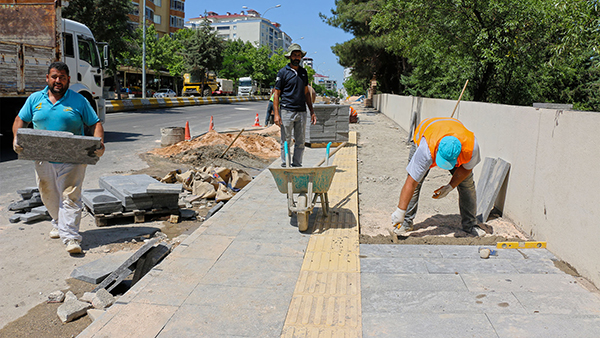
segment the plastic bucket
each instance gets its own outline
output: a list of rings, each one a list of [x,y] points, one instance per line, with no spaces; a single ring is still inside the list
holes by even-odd
[[[181,127],[165,127],[161,129],[161,147],[165,147],[185,140],[185,128]]]

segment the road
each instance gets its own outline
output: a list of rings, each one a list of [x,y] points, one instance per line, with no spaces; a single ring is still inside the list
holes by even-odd
[[[137,155],[160,146],[161,135],[159,130],[163,127],[184,127],[188,120],[192,137],[206,132],[209,127],[210,117],[213,116],[213,122],[217,131],[246,128],[253,126],[257,112],[262,124],[267,105],[265,101],[253,101],[228,104],[218,104],[118,113],[108,114],[104,125],[106,149],[105,154],[97,164],[88,166],[84,188],[97,188],[98,177],[117,171],[122,172],[144,168],[146,164]],[[35,185],[35,176],[32,161],[18,161],[11,149],[3,149],[0,164],[0,205],[6,205],[7,198],[14,198],[17,190]]]

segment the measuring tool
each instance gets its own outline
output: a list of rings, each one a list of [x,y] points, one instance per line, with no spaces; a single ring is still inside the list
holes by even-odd
[[[546,248],[546,242],[540,241],[530,241],[526,242],[498,242],[497,244],[497,248],[500,249],[529,249],[542,248]]]

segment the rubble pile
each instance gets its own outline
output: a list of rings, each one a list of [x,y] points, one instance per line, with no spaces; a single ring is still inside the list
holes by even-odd
[[[30,187],[16,191],[23,198],[19,201],[16,201],[10,204],[8,209],[16,213],[8,219],[12,224],[21,221],[28,223],[37,221],[50,219],[47,209],[43,204],[39,191],[37,187]]]

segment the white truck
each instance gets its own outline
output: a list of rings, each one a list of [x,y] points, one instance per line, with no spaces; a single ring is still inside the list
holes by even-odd
[[[70,88],[84,96],[91,104],[101,121],[105,121],[105,101],[103,97],[104,68],[108,65],[108,45],[96,42],[92,33],[84,24],[61,18],[61,0],[39,0],[34,3],[26,0],[13,0],[8,4],[0,4],[0,135],[2,149],[12,142],[12,125],[15,117],[29,95],[44,88],[48,66],[54,61],[63,61],[68,65],[70,72]],[[101,59],[98,47],[102,45],[104,58]]]
[[[232,95],[234,94],[233,81],[228,79],[224,79],[218,78],[217,77],[218,89],[211,94],[216,95],[220,95],[227,96]]]
[[[256,82],[250,77],[241,77],[240,79],[239,77],[238,88],[238,96],[252,96],[256,94],[258,89]]]

